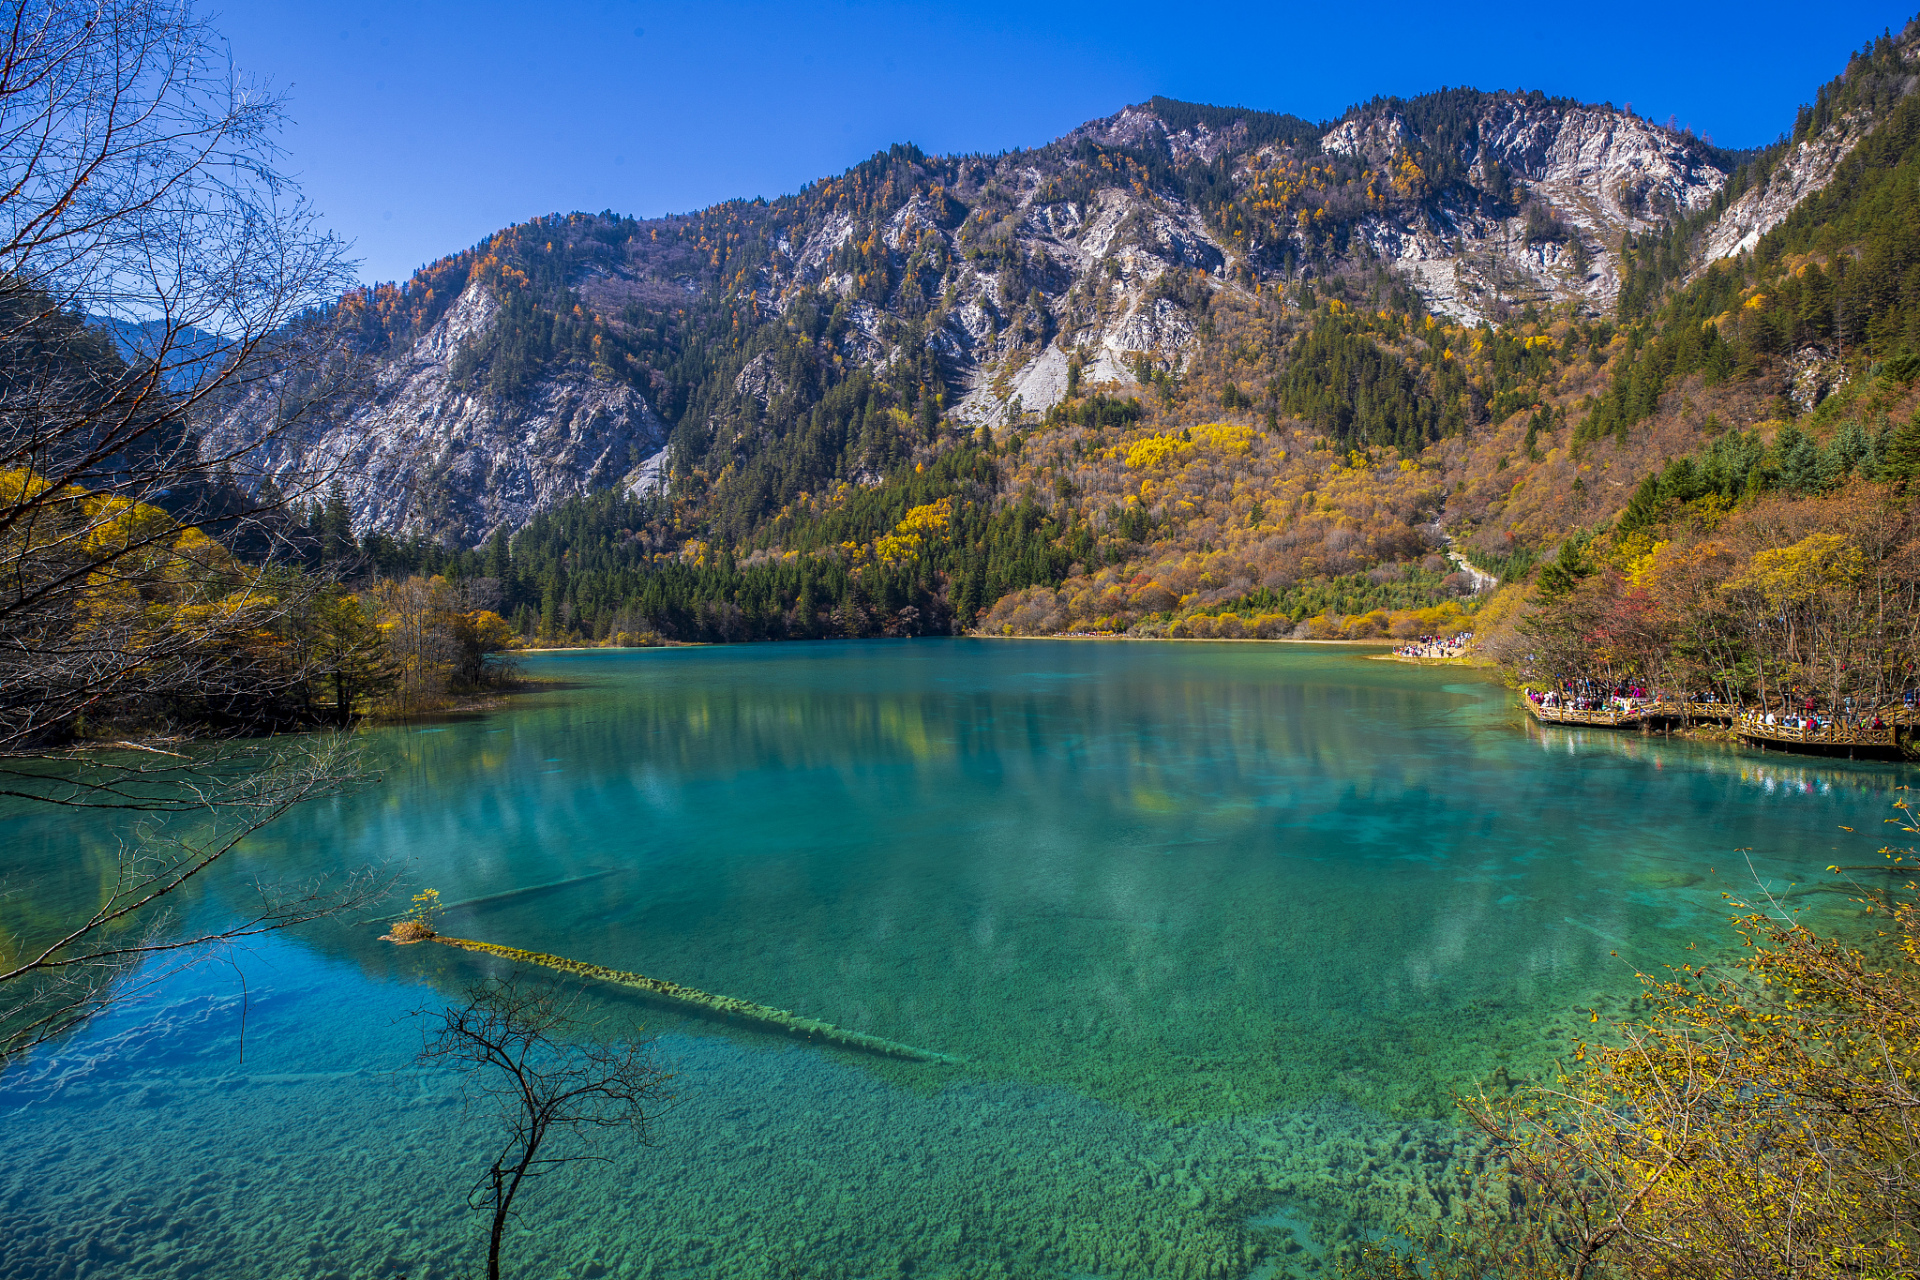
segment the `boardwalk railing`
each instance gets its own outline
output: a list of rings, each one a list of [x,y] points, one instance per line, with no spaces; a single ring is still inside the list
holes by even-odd
[[[1729,721],[1735,716],[1735,709],[1725,704],[1665,699],[1611,701],[1599,708],[1579,710],[1562,705],[1547,706],[1528,698],[1523,690],[1523,701],[1529,713],[1542,722],[1620,727],[1638,725],[1651,720],[1708,720]]]
[[[1788,745],[1814,745],[1824,747],[1891,749],[1898,748],[1898,727],[1883,722],[1883,727],[1876,729],[1869,725],[1830,722],[1809,727],[1776,723],[1767,725],[1763,716],[1749,714],[1741,717],[1735,725],[1735,732],[1744,739]]]
[[[1901,704],[1876,713],[1882,727],[1872,727],[1873,714],[1859,722],[1833,721],[1807,728],[1780,722],[1767,724],[1764,714],[1739,710],[1727,704],[1671,699],[1613,701],[1592,710],[1540,704],[1522,690],[1522,702],[1528,713],[1541,723],[1616,728],[1643,727],[1655,721],[1716,721],[1730,725],[1737,736],[1755,744],[1830,749],[1898,750],[1901,729],[1920,726],[1920,714]]]
[[[1592,725],[1607,727],[1620,727],[1640,723],[1645,717],[1641,711],[1624,709],[1616,705],[1601,709],[1579,710],[1562,706],[1543,706],[1528,698],[1522,698],[1527,710],[1538,720],[1544,723]]]

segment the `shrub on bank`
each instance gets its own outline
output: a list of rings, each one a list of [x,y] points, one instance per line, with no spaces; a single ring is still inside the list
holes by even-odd
[[[1551,1085],[1462,1103],[1495,1157],[1477,1165],[1449,1224],[1434,1224],[1369,1248],[1343,1269],[1348,1280],[1543,1278],[1826,1280],[1912,1275],[1920,1254],[1920,916],[1910,904],[1876,911],[1878,929],[1858,946],[1820,935],[1788,919],[1749,914],[1736,920],[1745,955],[1731,965],[1679,964],[1662,977],[1643,976],[1648,1017],[1613,1029],[1612,1042],[1575,1045],[1567,1072]],[[1905,871],[1892,850],[1883,871]]]

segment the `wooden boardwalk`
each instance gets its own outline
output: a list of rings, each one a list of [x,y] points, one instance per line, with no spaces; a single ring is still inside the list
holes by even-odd
[[[1541,723],[1578,725],[1616,728],[1640,725],[1646,718],[1644,714],[1615,707],[1599,710],[1577,710],[1565,707],[1543,707],[1523,695],[1523,704],[1528,712]]]
[[[1879,730],[1867,725],[1849,725],[1830,723],[1809,728],[1776,723],[1768,725],[1762,715],[1748,714],[1740,717],[1734,726],[1736,734],[1744,740],[1757,745],[1816,750],[1823,752],[1845,751],[1897,752],[1899,748],[1899,726],[1887,722]]]
[[[1602,709],[1578,710],[1566,707],[1544,707],[1525,697],[1523,692],[1523,704],[1529,713],[1542,723],[1590,725],[1604,727],[1632,727],[1656,721],[1706,721],[1729,722],[1735,717],[1735,709],[1725,704],[1689,701],[1659,700],[1636,701],[1625,705],[1613,704]]]
[[[1709,721],[1730,725],[1735,735],[1753,745],[1822,754],[1853,753],[1885,754],[1901,752],[1901,731],[1920,727],[1920,712],[1900,704],[1877,714],[1883,725],[1876,729],[1869,723],[1851,725],[1830,723],[1810,728],[1766,722],[1764,714],[1742,712],[1727,704],[1671,700],[1617,703],[1593,710],[1540,706],[1522,690],[1522,704],[1530,715],[1542,724],[1613,728],[1648,728],[1657,723]]]

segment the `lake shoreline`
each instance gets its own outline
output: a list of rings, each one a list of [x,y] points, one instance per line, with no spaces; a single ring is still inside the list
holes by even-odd
[[[1288,1243],[1440,1203],[1456,1172],[1453,1097],[1551,1078],[1573,1038],[1635,1015],[1642,971],[1727,941],[1723,892],[1747,881],[1805,885],[1808,867],[1877,860],[1870,822],[1920,770],[1647,743],[1639,734],[1525,730],[1525,717],[1491,677],[1416,679],[1359,663],[1393,655],[1379,642],[1268,663],[1142,646],[998,649],[943,639],[928,644],[712,648],[683,664],[526,663],[497,710],[370,725],[364,742],[382,780],[290,811],[195,888],[209,923],[243,918],[263,866],[294,884],[390,861],[450,905],[444,931],[500,949],[394,948],[357,915],[257,944],[244,987],[224,967],[202,966],[42,1056],[1,1091],[16,1146],[53,1153],[9,1201],[10,1258],[49,1257],[20,1276],[48,1280],[68,1257],[101,1280],[234,1272],[234,1256],[309,1258],[316,1237],[340,1274],[461,1274],[478,1235],[465,1195],[497,1132],[489,1112],[460,1108],[453,1078],[420,1071],[405,1015],[439,1009],[517,954],[591,964],[583,1011],[616,1027],[644,1022],[687,1085],[650,1146],[586,1166],[516,1242],[516,1269],[528,1275],[638,1274],[669,1258],[671,1280],[757,1280],[792,1257],[825,1275],[995,1273],[1013,1256],[1034,1273],[1163,1275],[1255,1274]],[[0,841],[0,879],[35,884],[35,903],[89,902],[119,846],[119,817],[13,811]],[[925,1052],[908,1058],[676,1007],[636,974]],[[1807,886],[1810,925],[1855,918],[1854,894]],[[149,1243],[114,1234],[158,1211],[182,1230]],[[93,1239],[126,1242],[124,1257],[81,1259]],[[1751,847],[1751,866],[1723,867],[1726,847]],[[1553,830],[1500,817],[1552,812]],[[186,1166],[201,1180],[154,1198]],[[901,1194],[874,1196],[878,1169]]]
[[[1402,642],[1387,638],[1350,639],[1316,639],[1285,637],[1272,638],[1248,637],[1186,637],[1103,635],[1081,633],[1023,636],[993,635],[981,633],[956,637],[995,640],[1100,641],[1122,641],[1142,643],[1192,643],[1333,645],[1378,647],[1396,645]]]
[[[848,640],[982,639],[996,641],[1122,641],[1134,643],[1195,643],[1323,645],[1381,647],[1402,643],[1391,638],[1333,639],[1234,637],[1184,637],[1072,634],[1011,636],[982,633],[963,633],[958,635],[843,637],[821,637],[796,640],[752,640],[732,642],[671,642],[659,645],[636,646],[592,645],[523,647],[509,651],[517,655],[581,652],[620,652],[650,649],[703,647],[708,648],[826,642]]]
[[[1496,669],[1498,664],[1490,660],[1476,660],[1465,657],[1437,658],[1410,656],[1393,653],[1371,655],[1369,660],[1394,661],[1413,665],[1433,667],[1459,667],[1465,669],[1483,670]]]

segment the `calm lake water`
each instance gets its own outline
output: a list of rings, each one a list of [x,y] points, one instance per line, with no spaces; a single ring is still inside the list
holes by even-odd
[[[1626,1014],[1640,967],[1726,943],[1724,892],[1751,898],[1762,884],[1829,926],[1850,917],[1843,896],[1805,891],[1827,865],[1875,862],[1882,816],[1912,771],[1526,725],[1510,694],[1469,674],[1371,660],[1372,650],[1276,645],[910,641],[543,655],[528,669],[568,683],[486,716],[372,733],[381,783],[295,813],[221,868],[194,906],[209,919],[237,909],[253,880],[396,859],[450,902],[567,880],[578,882],[450,914],[445,932],[607,965],[785,1009],[963,1059],[936,1067],[826,1050],[597,993],[602,1013],[645,1022],[680,1078],[652,1150],[620,1149],[534,1188],[508,1247],[509,1274],[532,1276],[1237,1277],[1311,1273],[1329,1250],[1430,1208],[1454,1138],[1450,1096],[1486,1080],[1538,1078],[1590,1020]],[[0,1080],[0,1277],[465,1276],[481,1271],[485,1223],[463,1203],[493,1131],[443,1074],[415,1069],[413,1008],[443,1004],[494,963],[441,947],[378,944],[379,927],[348,921],[305,929],[191,973]],[[0,879],[47,904],[91,894],[111,864],[115,826],[17,809],[0,815]]]

